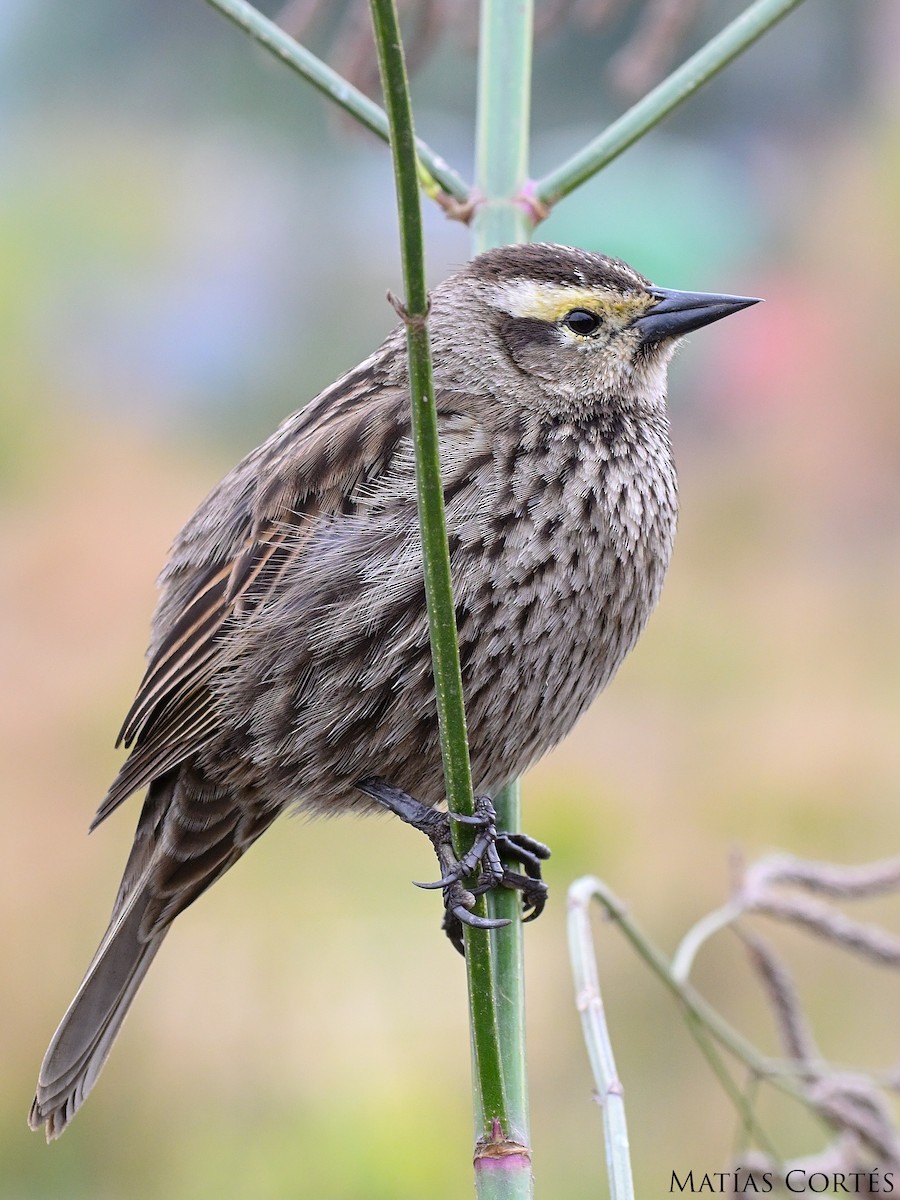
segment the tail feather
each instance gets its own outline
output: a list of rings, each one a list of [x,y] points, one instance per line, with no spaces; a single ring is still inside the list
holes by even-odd
[[[37,1090],[29,1118],[31,1128],[36,1129],[45,1124],[48,1142],[58,1137],[78,1110],[97,1079],[136,992],[165,935],[166,928],[147,939],[141,936],[141,925],[148,902],[147,887],[137,886],[107,931],[79,989],[52,1040],[41,1067]]]
[[[173,919],[230,867],[273,820],[278,812],[252,796],[243,796],[238,804],[230,793],[206,780],[198,773],[182,767],[155,780],[149,788],[109,926],[80,987],[53,1038],[43,1063],[28,1123],[34,1130],[45,1124],[48,1141],[60,1135],[81,1106],[96,1081],[135,994]]]

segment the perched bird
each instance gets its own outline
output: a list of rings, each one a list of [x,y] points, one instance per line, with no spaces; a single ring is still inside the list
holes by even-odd
[[[401,327],[376,352],[289,418],[214,489],[179,534],[164,570],[144,677],[119,737],[131,751],[93,821],[95,827],[137,789],[148,788],[109,926],[44,1059],[29,1124],[55,1138],[64,1130],[95,1082],[129,1006],[173,919],[230,867],[285,808],[317,812],[376,810],[379,778],[430,808],[444,800],[416,503],[405,338]],[[662,290],[619,260],[562,246],[529,243],[483,253],[433,291],[430,320],[444,490],[474,786],[490,796],[563,738],[632,648],[659,596],[672,548],[678,506],[665,403],[667,365],[679,336],[754,303],[753,299]]]

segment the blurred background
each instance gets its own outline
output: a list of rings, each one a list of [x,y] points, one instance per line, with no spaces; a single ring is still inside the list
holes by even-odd
[[[434,871],[421,837],[386,821],[282,822],[180,921],[152,970],[97,1089],[65,1139],[49,1148],[24,1123],[41,1056],[103,930],[137,817],[136,798],[88,840],[85,828],[120,761],[112,742],[139,680],[156,576],[173,535],[216,479],[290,412],[370,351],[394,321],[384,290],[401,290],[389,153],[333,116],[326,102],[201,2],[0,1],[0,419],[2,849],[0,853],[0,1197],[9,1198],[351,1197],[446,1200],[471,1193],[469,1075],[463,968],[438,932],[439,900],[409,886]],[[525,779],[526,828],[552,845],[550,908],[527,932],[531,1081],[538,1194],[566,1200],[604,1193],[601,1130],[572,996],[564,929],[566,885],[586,871],[603,876],[665,950],[729,889],[729,855],[780,849],[852,863],[897,853],[900,845],[900,341],[900,8],[890,0],[807,3],[610,169],[558,207],[537,236],[623,256],[662,286],[763,295],[766,304],[697,336],[675,363],[670,395],[683,502],[679,542],[662,603],[639,647],[569,740]],[[555,166],[741,9],[740,3],[537,3],[533,173]],[[667,1194],[671,1170],[722,1170],[738,1145],[738,1124],[668,997],[612,928],[598,932],[606,1001],[628,1105],[640,1195]],[[900,1060],[898,978],[778,930],[827,1055],[871,1070]],[[422,60],[413,82],[419,132],[467,176],[473,163],[474,5],[432,5],[406,16]],[[769,1014],[737,943],[727,935],[703,953],[696,977],[708,996],[768,1051],[778,1051]],[[374,61],[358,9],[344,4],[290,5],[286,15],[315,49],[365,82]],[[468,230],[427,209],[428,265],[434,282],[469,256]],[[763,1102],[783,1154],[814,1152],[826,1137],[798,1108]],[[900,901],[867,904],[865,914],[900,930]]]

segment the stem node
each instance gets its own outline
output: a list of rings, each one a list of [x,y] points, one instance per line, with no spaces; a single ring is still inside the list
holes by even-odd
[[[386,293],[386,298],[407,328],[416,331],[425,331],[431,307],[431,296],[427,296],[425,313],[411,314],[403,301],[388,289]]]
[[[539,197],[537,193],[537,180],[527,179],[512,202],[525,212],[527,219],[533,228],[548,218],[552,210],[552,205]]]

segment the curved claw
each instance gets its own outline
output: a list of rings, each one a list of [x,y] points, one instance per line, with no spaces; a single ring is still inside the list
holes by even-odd
[[[545,886],[540,889],[533,889],[523,892],[523,904],[526,911],[522,919],[525,923],[533,920],[540,916],[544,909],[549,895]]]
[[[460,921],[474,928],[487,929],[504,927],[512,923],[507,919],[497,919],[483,918],[471,912],[462,905],[456,905],[451,910],[454,916]]]
[[[445,888],[459,881],[456,875],[451,875],[432,882],[412,881],[413,885],[424,890],[436,890]]]
[[[489,796],[480,795],[473,797],[474,811],[471,815],[451,811],[444,813],[424,804],[381,778],[372,776],[356,781],[356,786],[406,823],[426,834],[435,850],[443,877],[433,882],[414,882],[422,890],[442,890],[445,910],[444,928],[456,948],[464,954],[461,925],[490,930],[509,925],[510,920],[479,917],[471,911],[477,897],[497,887],[512,888],[520,893],[524,920],[533,921],[545,907],[547,889],[541,878],[541,863],[551,855],[546,846],[525,834],[497,832],[496,812]],[[473,843],[466,853],[457,857],[450,834],[450,821],[476,829]],[[471,879],[470,890],[463,885],[463,879]],[[520,870],[512,870],[508,863],[518,864]]]
[[[471,815],[463,814],[448,810],[447,816],[456,823],[483,827],[490,823],[490,819],[487,815],[478,813]]]

